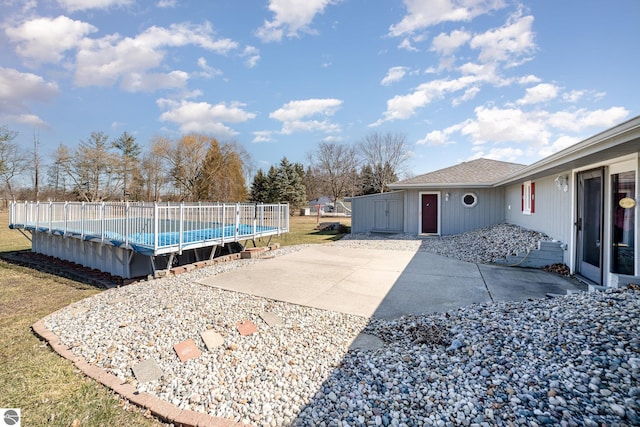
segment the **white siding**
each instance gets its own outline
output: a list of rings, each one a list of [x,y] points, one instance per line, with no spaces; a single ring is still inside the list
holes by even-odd
[[[506,219],[508,223],[518,225],[531,230],[542,232],[554,239],[567,244],[571,241],[573,228],[572,223],[572,198],[573,192],[571,179],[569,179],[566,192],[555,184],[556,177],[560,175],[571,177],[571,171],[546,177],[531,181],[535,183],[535,212],[531,214],[524,214],[521,209],[522,203],[522,194],[521,184],[513,185],[506,188],[505,198],[506,206]]]

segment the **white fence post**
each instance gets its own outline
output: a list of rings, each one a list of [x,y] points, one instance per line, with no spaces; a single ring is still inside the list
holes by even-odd
[[[130,225],[130,223],[129,225],[130,217],[130,206],[129,202],[126,202],[125,205],[125,247],[129,247],[129,243]]]
[[[180,202],[179,215],[179,239],[178,244],[179,254],[182,254],[182,249],[184,238],[184,202]]]
[[[153,224],[154,246],[154,255],[157,255],[158,246],[159,238],[158,234],[159,232],[159,222],[158,224],[159,219],[158,218],[159,210],[157,202],[154,202]]]
[[[240,230],[240,203],[236,203],[236,233],[234,237],[234,240],[238,241],[238,233]]]

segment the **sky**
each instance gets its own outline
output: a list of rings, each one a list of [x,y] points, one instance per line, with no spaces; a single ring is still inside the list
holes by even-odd
[[[640,0],[625,0],[232,0],[0,0],[0,124],[18,133],[17,142],[30,150],[36,136],[46,162],[61,143],[73,148],[98,130],[115,139],[126,131],[145,149],[156,136],[175,138],[191,133],[209,134],[222,142],[238,142],[249,152],[255,167],[266,170],[284,157],[304,164],[322,141],[353,145],[374,134],[404,136],[409,150],[405,176],[417,175],[480,157],[529,164],[640,114],[640,54]]]

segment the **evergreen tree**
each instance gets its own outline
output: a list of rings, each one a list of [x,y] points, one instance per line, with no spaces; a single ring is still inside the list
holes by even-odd
[[[360,195],[366,195],[378,193],[378,189],[375,183],[374,174],[373,176],[373,171],[370,165],[366,164],[361,168],[360,175],[361,186]]]
[[[270,199],[271,187],[270,183],[267,177],[260,168],[254,177],[251,187],[251,194],[250,198],[252,202],[261,203],[270,203]]]
[[[278,168],[272,165],[269,170],[267,176],[268,188],[267,186],[268,191],[267,196],[265,203],[277,203],[280,198],[277,187],[278,175]]]
[[[140,156],[142,149],[133,136],[124,131],[122,135],[112,142],[112,147],[119,151],[120,162],[116,168],[116,172],[120,177],[122,181],[123,199],[128,200],[132,194],[137,201],[140,192],[139,189],[141,180],[140,169]],[[134,186],[133,191],[130,187]]]
[[[306,205],[306,190],[303,183],[302,178],[299,172],[299,168],[294,164],[290,163],[285,157],[281,161],[276,176],[275,187],[278,197],[278,202],[288,202],[292,211]]]

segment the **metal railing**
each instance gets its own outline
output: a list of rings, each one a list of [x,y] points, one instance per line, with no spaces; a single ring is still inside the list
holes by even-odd
[[[183,203],[177,204],[165,203],[95,203],[73,202],[10,202],[9,227],[84,239],[127,248],[144,254],[155,255],[166,253],[180,253],[184,250],[281,234],[289,230],[289,204],[207,203]]]

